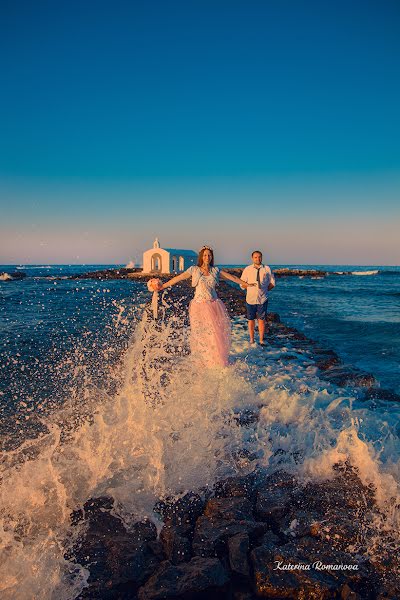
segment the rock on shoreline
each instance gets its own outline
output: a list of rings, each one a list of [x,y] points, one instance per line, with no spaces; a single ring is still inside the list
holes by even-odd
[[[359,531],[371,524],[375,504],[373,492],[363,486],[356,473],[347,465],[337,465],[335,478],[325,483],[309,483],[302,487],[294,476],[284,471],[279,471],[269,476],[258,474],[229,478],[218,483],[209,497],[191,492],[177,500],[165,499],[153,508],[165,521],[158,540],[156,526],[149,520],[136,523],[128,532],[120,520],[110,513],[113,505],[112,498],[105,497],[88,500],[83,511],[73,514],[74,524],[86,522],[87,532],[75,554],[75,559],[90,570],[88,586],[80,595],[81,600],[92,598],[101,599],[122,598],[143,600],[180,599],[203,599],[249,600],[257,598],[283,598],[325,600],[333,597],[350,600],[400,598],[400,584],[396,576],[396,556],[374,560],[352,550],[360,546]]]

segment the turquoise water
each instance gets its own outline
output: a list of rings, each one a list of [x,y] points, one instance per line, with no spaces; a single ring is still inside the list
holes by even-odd
[[[47,401],[62,402],[62,387],[69,376],[68,371],[79,353],[92,364],[100,361],[106,366],[99,370],[93,369],[92,377],[104,386],[104,373],[123,350],[144,302],[149,299],[145,285],[127,280],[114,280],[110,281],[51,279],[119,265],[44,265],[18,266],[2,265],[0,270],[10,273],[20,270],[28,275],[23,281],[0,281],[0,324],[2,336],[0,351],[1,366],[0,377],[3,397],[2,410],[11,410],[22,398],[31,397],[45,405]],[[400,267],[295,265],[294,268],[313,268],[327,270],[332,274],[323,279],[291,277],[277,279],[277,284],[270,296],[269,310],[279,312],[283,321],[296,327],[307,335],[337,352],[344,361],[374,374],[383,387],[400,392],[399,366],[400,362]],[[121,314],[125,317],[119,321],[118,336],[109,324]],[[103,360],[101,353],[107,347],[107,361]],[[341,272],[356,273],[351,275],[337,275]],[[54,377],[55,364],[60,373]],[[60,361],[68,356],[71,362]],[[276,268],[286,265],[271,265]]]
[[[270,309],[279,313],[283,321],[296,327],[310,337],[319,341],[327,347],[336,351],[345,362],[352,364],[375,375],[382,387],[400,392],[399,366],[400,362],[400,267],[338,266],[316,267],[334,272],[348,271],[361,274],[347,276],[333,274],[323,279],[297,278],[280,278],[270,297]]]

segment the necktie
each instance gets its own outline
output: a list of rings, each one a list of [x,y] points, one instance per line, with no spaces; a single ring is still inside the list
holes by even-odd
[[[257,279],[256,279],[258,287],[260,287],[261,284],[260,279],[260,268],[258,268],[257,271]]]

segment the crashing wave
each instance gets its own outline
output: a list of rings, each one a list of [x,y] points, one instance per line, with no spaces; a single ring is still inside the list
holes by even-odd
[[[371,275],[375,275],[379,273],[379,270],[372,270],[370,271],[355,271],[351,272],[352,275],[363,276]]]
[[[2,281],[13,280],[13,277],[8,273],[5,272],[0,274],[0,280]]]
[[[134,261],[130,261],[126,264],[125,268],[131,269],[135,268],[136,265],[135,265]]]

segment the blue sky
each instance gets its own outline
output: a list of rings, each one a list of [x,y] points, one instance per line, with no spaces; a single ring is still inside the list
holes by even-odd
[[[2,204],[0,262],[124,262],[141,255],[157,234],[164,245],[195,248],[206,242],[216,246],[221,262],[243,262],[254,243],[265,248],[272,262],[316,262],[358,264],[400,264],[398,237],[400,188],[400,35],[400,4],[396,1],[270,1],[42,2],[1,2],[0,15],[0,57],[3,92],[0,96],[0,192]]]

